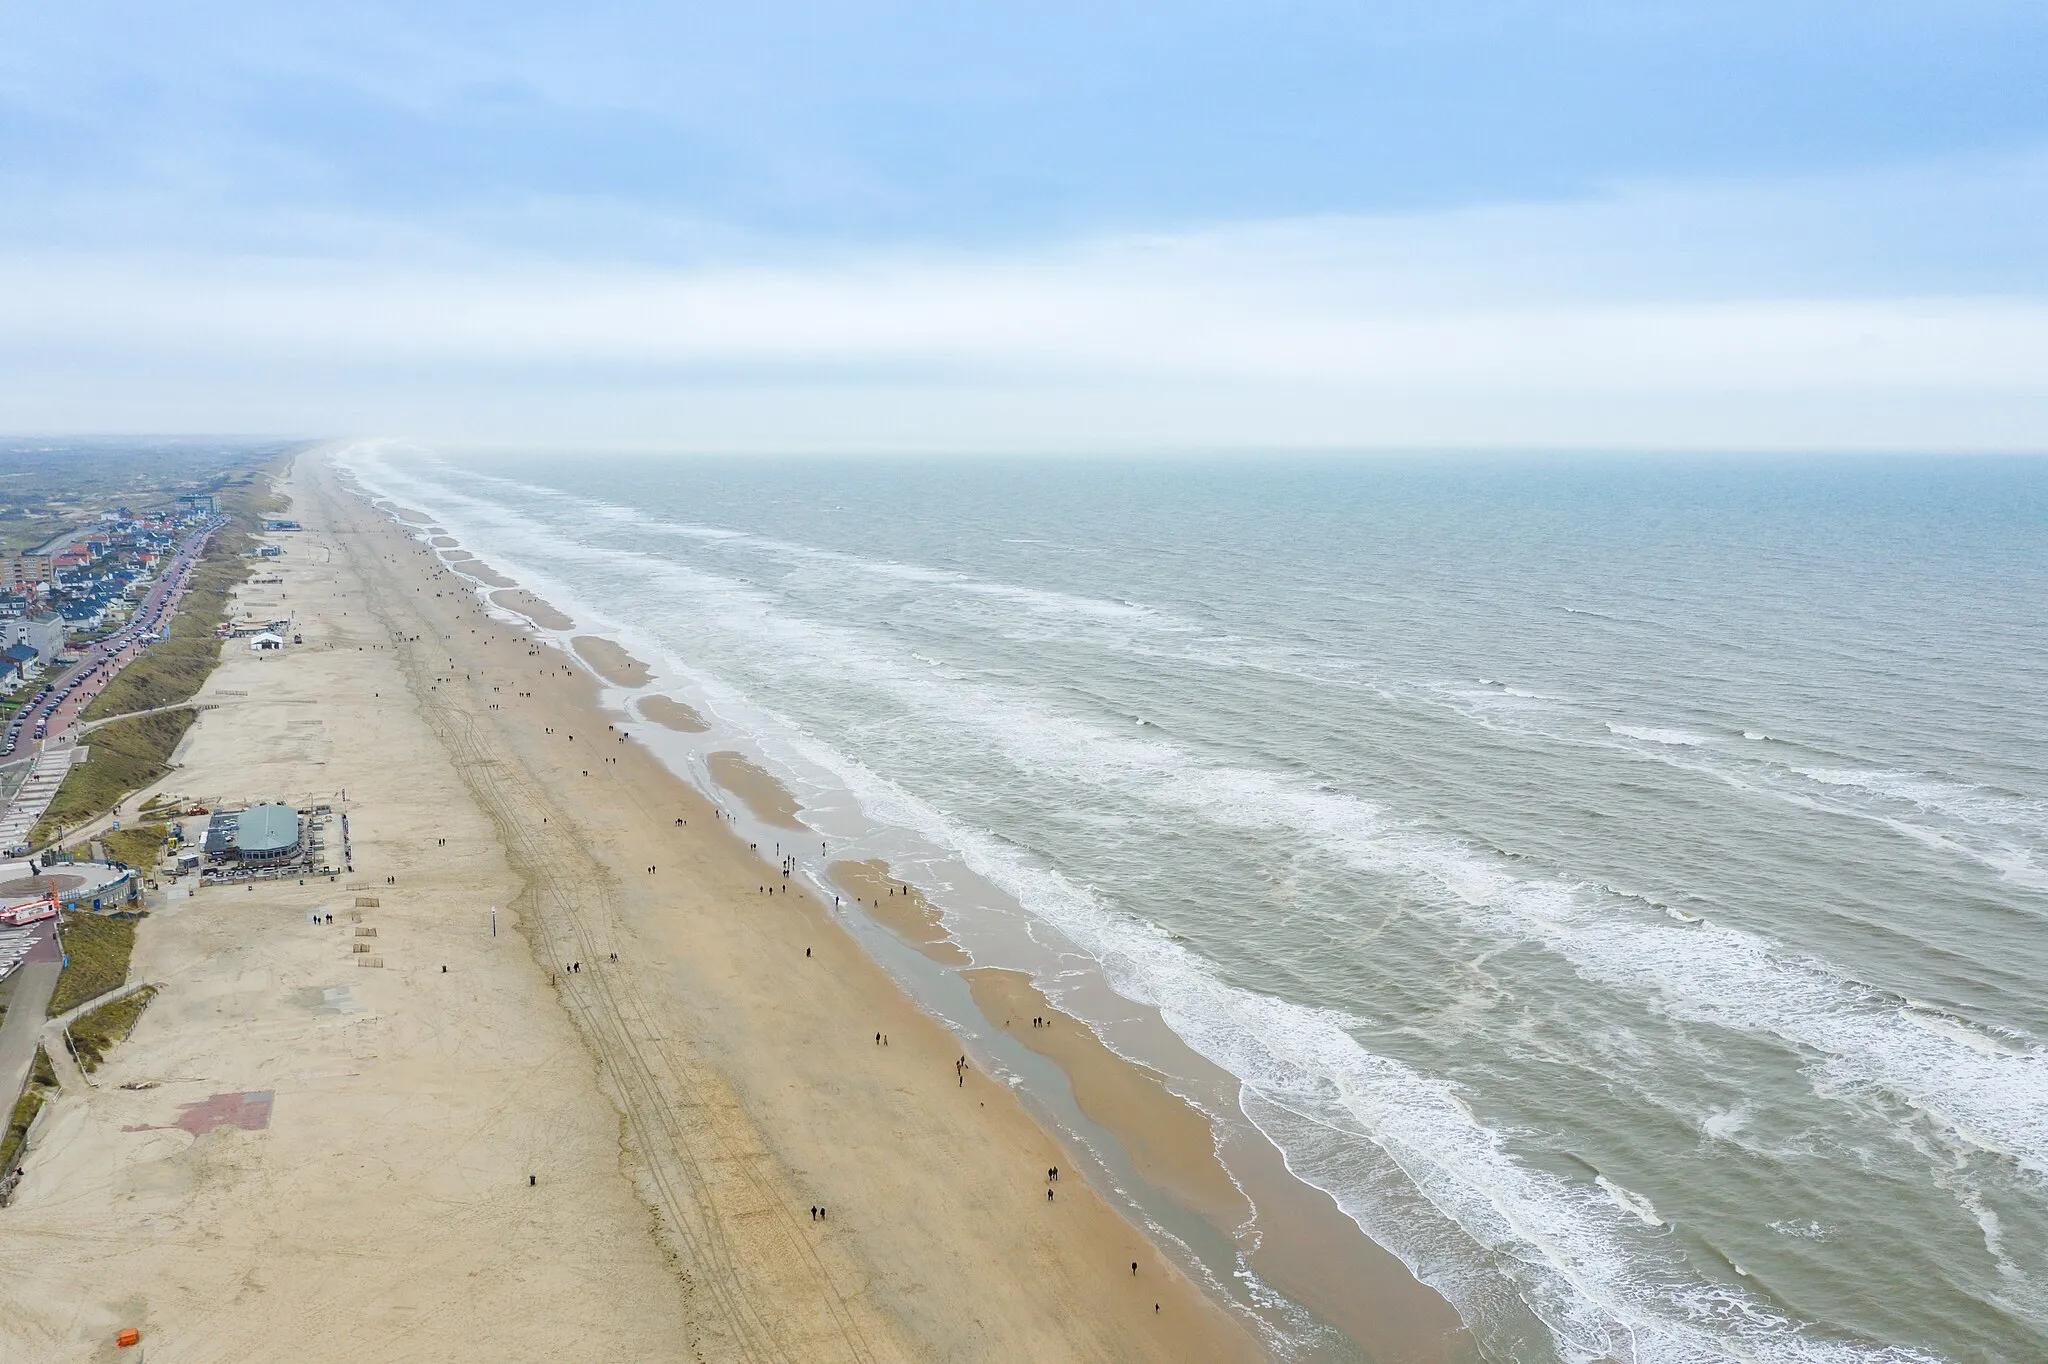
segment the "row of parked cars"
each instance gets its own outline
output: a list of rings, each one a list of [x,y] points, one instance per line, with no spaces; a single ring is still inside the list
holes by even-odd
[[[0,740],[0,756],[10,755],[17,745],[22,728],[33,716],[35,720],[34,737],[37,741],[44,737],[45,719],[40,713],[47,698],[51,695],[52,687],[46,683],[17,713],[5,732],[4,740]]]

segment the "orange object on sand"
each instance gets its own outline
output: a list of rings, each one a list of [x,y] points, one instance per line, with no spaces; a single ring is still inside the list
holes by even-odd
[[[124,1328],[118,1334],[116,1340],[117,1346],[122,1347],[132,1346],[138,1343],[140,1338],[139,1330],[135,1328]]]

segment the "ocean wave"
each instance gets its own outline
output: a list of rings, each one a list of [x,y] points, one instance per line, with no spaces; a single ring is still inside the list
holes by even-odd
[[[2048,835],[2048,802],[1918,773],[1850,767],[1804,767],[1793,769],[1801,776],[1827,787],[1853,790],[1949,818],[1965,824],[2006,828],[2031,834]]]
[[[1200,628],[1143,603],[1120,599],[1114,600],[985,579],[954,570],[851,553],[730,528],[673,521],[631,507],[471,472],[468,477],[504,484],[576,507],[581,513],[617,524],[629,524],[647,533],[742,546],[791,561],[831,565],[874,578],[937,587],[972,596],[1005,601],[1037,614],[1160,627],[1177,631]]]
[[[1712,743],[1711,737],[1680,729],[1625,725],[1608,722],[1606,728],[1609,732],[1622,737],[1650,743],[1682,747],[1698,746]]]
[[[1636,1218],[1647,1226],[1660,1229],[1667,1226],[1649,1199],[1609,1179],[1603,1174],[1595,1177],[1594,1184],[1604,1191],[1615,1205]]]

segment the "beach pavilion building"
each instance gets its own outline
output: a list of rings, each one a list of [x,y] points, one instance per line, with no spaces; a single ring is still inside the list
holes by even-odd
[[[239,813],[236,818],[235,850],[243,863],[260,863],[284,861],[298,856],[301,850],[299,814],[293,807],[282,803],[255,806]]]

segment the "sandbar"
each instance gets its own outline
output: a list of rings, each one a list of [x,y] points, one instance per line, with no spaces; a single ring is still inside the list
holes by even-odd
[[[1087,1025],[1051,1005],[1024,972],[983,967],[963,972],[978,1006],[991,1021],[1005,1025],[1012,1036],[1056,1062],[1065,1073],[1081,1110],[1115,1134],[1142,1176],[1226,1231],[1246,1221],[1253,1209],[1219,1162],[1210,1119],[1168,1089],[1157,1074],[1110,1051]],[[1032,1026],[1033,1017],[1044,1019],[1046,1027]]]
[[[652,676],[650,668],[614,642],[597,636],[576,636],[572,642],[575,650],[597,673],[615,686],[636,688],[647,685]]]
[[[739,796],[756,816],[765,822],[792,829],[804,829],[798,818],[801,806],[775,777],[737,752],[721,751],[710,755],[707,761],[712,777],[719,785]]]
[[[497,606],[526,616],[536,624],[548,630],[563,631],[574,629],[575,621],[530,592],[516,589],[494,591],[489,598]]]
[[[834,880],[858,900],[869,915],[930,958],[950,966],[970,966],[972,959],[949,936],[940,913],[917,887],[893,880],[887,863],[879,860],[834,862],[829,868]]]
[[[494,571],[481,560],[472,557],[449,564],[456,571],[494,588],[507,589],[517,586],[513,580]]]
[[[648,720],[678,732],[699,733],[708,731],[709,726],[695,708],[672,697],[657,695],[640,698],[638,709]]]
[[[440,549],[450,549],[459,545],[459,541],[452,536],[442,535],[432,536],[429,543]]]

